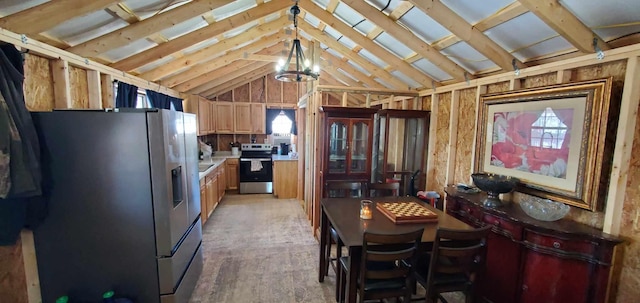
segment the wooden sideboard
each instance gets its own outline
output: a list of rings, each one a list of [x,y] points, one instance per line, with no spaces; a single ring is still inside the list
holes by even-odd
[[[517,204],[511,203],[499,208],[484,208],[482,202],[487,195],[483,193],[469,194],[458,192],[455,187],[449,187],[444,190],[447,194],[447,213],[473,226],[493,225],[492,232],[488,239],[487,252],[487,266],[482,276],[478,278],[477,296],[480,302],[486,301],[495,303],[530,302],[560,303],[569,302],[606,302],[614,248],[622,240],[586,225],[565,219],[553,222],[538,221],[525,214]]]

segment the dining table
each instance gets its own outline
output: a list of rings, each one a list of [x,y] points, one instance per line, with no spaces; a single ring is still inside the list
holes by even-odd
[[[383,202],[408,202],[413,201],[436,213],[439,219],[435,222],[399,224],[395,223],[374,206],[371,219],[360,219],[361,202],[364,198],[325,198],[321,200],[321,223],[319,265],[318,269],[319,282],[323,282],[327,271],[327,261],[325,253],[331,239],[328,230],[330,225],[334,228],[338,236],[348,250],[349,263],[348,275],[346,283],[346,302],[357,302],[357,279],[359,272],[363,241],[363,235],[365,231],[374,233],[393,234],[406,233],[423,228],[424,232],[421,239],[420,250],[428,251],[435,240],[436,232],[439,227],[458,230],[473,230],[473,227],[434,207],[415,197],[409,196],[394,196],[390,197],[376,197],[366,198],[375,204]]]

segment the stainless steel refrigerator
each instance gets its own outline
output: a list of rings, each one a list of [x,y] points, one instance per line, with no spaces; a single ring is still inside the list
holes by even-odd
[[[98,302],[105,291],[114,290],[118,296],[125,296],[142,303],[174,303],[187,302],[202,270],[200,203],[198,176],[198,153],[195,115],[175,111],[151,109],[131,109],[127,110],[68,110],[32,113],[42,149],[43,184],[44,196],[48,203],[49,214],[42,224],[34,230],[35,247],[43,302],[54,302],[57,297],[67,295],[75,302]]]

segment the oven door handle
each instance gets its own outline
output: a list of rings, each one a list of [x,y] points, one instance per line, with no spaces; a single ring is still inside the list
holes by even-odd
[[[244,162],[257,161],[270,161],[273,159],[269,158],[240,158],[240,161]]]

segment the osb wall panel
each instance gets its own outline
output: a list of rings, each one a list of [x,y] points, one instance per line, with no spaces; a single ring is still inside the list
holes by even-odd
[[[438,103],[437,120],[436,133],[435,131],[436,141],[434,148],[434,175],[426,177],[429,181],[428,189],[437,191],[444,197],[444,188],[446,185],[446,178],[449,135],[450,125],[451,101],[451,93],[444,93],[439,95],[438,99]]]
[[[250,100],[250,92],[249,83],[246,83],[246,84],[236,88],[233,91],[233,101],[236,102],[249,102]]]
[[[601,64],[585,67],[578,68],[576,69],[572,78],[576,81],[580,81],[596,79],[609,77],[613,77],[614,81],[624,82],[624,80],[626,69],[626,61],[615,61],[617,62],[612,62]]]
[[[422,110],[424,110],[429,111],[431,108],[431,101],[432,99],[430,95],[422,98]]]
[[[504,92],[509,90],[509,85],[511,84],[507,81],[508,82],[503,82],[495,83],[487,85],[487,93],[491,93]]]
[[[639,153],[632,153],[629,165],[627,184],[623,209],[622,221],[620,233],[625,239],[624,253],[623,264],[620,275],[621,284],[619,286],[617,296],[617,302],[636,302],[640,296],[640,221],[637,219],[640,218],[640,157]],[[640,114],[636,118],[635,133],[632,148],[635,151],[640,150]],[[640,107],[638,112],[640,113]]]
[[[556,84],[557,74],[558,73],[549,73],[551,74],[546,74],[529,77],[525,78],[521,83],[522,87],[525,88],[532,88],[545,86],[554,85]]]
[[[27,109],[31,111],[49,111],[53,109],[55,104],[54,100],[53,83],[49,60],[41,57],[29,54],[26,54],[24,66],[25,68],[25,76],[24,87],[25,101]]]
[[[233,92],[231,91],[229,91],[222,94],[217,95],[217,101],[228,101],[232,102],[233,100]]]
[[[476,120],[476,88],[461,90],[460,92],[459,107],[456,109],[458,116],[456,151],[456,158],[454,172],[454,179],[449,182],[462,183],[468,183],[469,181],[472,170],[472,149],[475,141],[474,132],[476,125],[475,118]]]
[[[337,98],[337,97],[332,94],[325,93],[324,96],[326,96],[325,102],[323,102],[323,104],[333,106],[339,106],[342,104],[342,100]]]
[[[222,135],[218,135],[218,150],[223,151],[231,151],[231,148],[230,143],[236,142],[235,138],[234,140],[234,135],[226,134]]]
[[[293,82],[283,82],[283,103],[292,104],[297,104],[298,102],[297,90],[298,88],[297,83]]]
[[[257,79],[255,80],[250,83],[250,94],[251,102],[260,103],[265,103],[265,77],[261,77],[263,78]]]
[[[282,85],[281,87],[282,82],[275,79],[275,78],[272,73],[266,76],[267,81],[266,82],[267,100],[266,98],[267,103],[281,103],[282,101]]]
[[[70,89],[72,104],[72,108],[76,108],[83,109],[89,108],[88,97],[88,87],[87,74],[86,70],[72,66],[69,66],[69,73]]]
[[[2,302],[28,303],[28,298],[26,286],[26,279],[23,260],[22,248],[23,247],[19,239],[16,244],[11,246],[0,246],[0,297]]]

